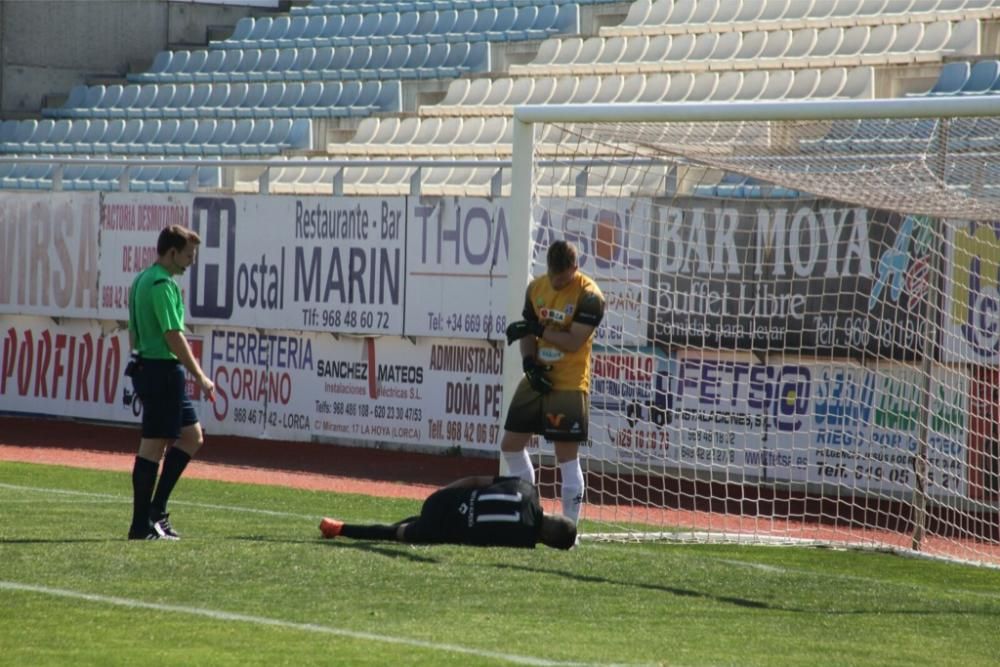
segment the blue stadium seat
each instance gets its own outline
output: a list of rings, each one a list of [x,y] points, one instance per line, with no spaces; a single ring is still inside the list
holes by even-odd
[[[419,72],[420,68],[424,67],[427,61],[430,56],[431,48],[429,44],[424,43],[422,44],[415,44],[410,47],[410,51],[404,68],[398,71],[399,78],[404,79],[414,79],[419,78]]]
[[[267,75],[275,66],[278,60],[280,53],[279,49],[264,49],[260,51],[260,56],[252,69],[246,71],[245,75],[241,77],[241,80],[250,81],[263,81],[267,80]]]
[[[214,84],[201,83],[193,85],[191,96],[185,105],[181,107],[179,115],[184,118],[195,117],[200,117],[203,113],[203,108],[206,104],[212,92]]]
[[[252,17],[242,17],[237,23],[231,36],[225,41],[238,43],[247,41],[255,24],[255,19]]]
[[[295,111],[305,110],[310,111],[318,104],[323,95],[323,83],[319,81],[311,81],[302,87],[302,95],[294,106],[288,108],[287,113],[295,117]]]
[[[217,115],[219,109],[225,106],[231,94],[231,84],[219,83],[211,84],[209,96],[199,108],[200,112],[199,115],[211,117]]]
[[[280,96],[273,105],[275,115],[288,116],[293,116],[296,110],[301,106],[310,106],[320,97],[324,83],[317,81],[311,81],[307,83],[293,82],[282,85],[280,91]]]
[[[13,142],[16,133],[20,124],[18,120],[9,119],[0,123],[0,147],[9,142]]]
[[[253,118],[255,109],[263,98],[269,85],[261,82],[230,84],[230,95],[224,106],[225,112],[221,107],[217,116],[224,114],[228,116],[234,116],[238,118]]]
[[[286,34],[290,26],[290,17],[286,15],[272,18],[266,32],[266,33],[254,40],[253,35],[249,41],[256,41],[257,46],[263,48],[276,48],[280,46],[279,42]],[[260,20],[267,20],[268,17]]]
[[[219,119],[214,126],[214,130],[208,139],[201,142],[200,149],[204,153],[204,147],[211,144],[218,145],[230,144],[236,129],[236,121],[233,119]]]
[[[249,48],[241,50],[242,56],[238,65],[229,75],[229,81],[243,81],[247,79],[248,73],[254,71],[260,62],[264,50],[257,48]]]
[[[89,128],[91,121],[90,119],[76,119],[69,121],[70,127],[65,136],[56,143],[55,152],[63,154],[68,153],[77,153],[81,143]]]
[[[68,119],[60,119],[55,121],[50,128],[49,132],[38,145],[38,149],[44,152],[51,153],[56,153],[60,152],[59,148],[66,140],[72,128],[72,121]],[[86,121],[78,121],[82,123]]]
[[[102,118],[95,118],[90,120],[85,133],[77,142],[74,152],[79,153],[96,153],[93,146],[98,142],[107,134],[108,130],[109,120]]]
[[[311,109],[296,109],[292,110],[292,116],[296,118],[302,118],[308,116],[330,116],[334,115],[334,109],[337,105],[344,90],[344,85],[338,81],[324,81],[322,93]]]
[[[39,122],[34,119],[26,119],[28,120],[14,121],[17,125],[11,130],[8,126],[7,137],[0,146],[3,152],[14,153],[21,152],[21,147],[30,140],[34,134]]]
[[[343,108],[342,114],[346,115],[350,113],[352,108],[360,96],[362,89],[362,83],[355,81],[344,82],[340,98],[338,98],[337,107]]]
[[[165,150],[165,145],[170,142],[173,137],[177,132],[179,121],[175,119],[160,120],[156,118],[142,122],[142,128],[138,136],[127,148],[128,154],[144,154],[151,153],[162,154]]]
[[[92,152],[97,153],[109,153],[113,152],[112,147],[121,140],[124,135],[128,121],[120,118],[116,118],[109,121],[103,135],[94,139],[91,148]]]
[[[264,73],[263,80],[270,81],[280,81],[284,80],[285,75],[291,68],[296,56],[296,51],[289,49],[280,49],[277,53],[277,58],[270,70]]]
[[[966,62],[953,62],[944,64],[937,80],[928,93],[931,95],[951,95],[959,92],[968,80],[971,69],[970,63]]]
[[[156,90],[155,94],[148,104],[142,107],[135,109],[145,118],[163,118],[162,110],[171,106],[174,98],[177,84],[170,83],[154,86]],[[189,84],[179,84],[182,85],[191,85]]]
[[[237,109],[241,107],[248,94],[248,89],[250,85],[265,85],[263,84],[250,84],[242,83],[224,84],[212,84],[224,92],[225,96],[220,102],[218,106],[212,107],[212,115],[216,117],[235,117],[237,114]]]
[[[144,114],[143,110],[150,107],[159,89],[159,84],[145,84],[135,89],[135,96],[131,97],[131,90],[130,93],[130,99],[126,101],[120,99],[109,112],[109,116],[113,118],[130,118],[137,119],[142,118]]]
[[[485,30],[483,34],[485,39],[492,41],[501,41],[507,39],[507,32],[513,29],[518,16],[518,10],[512,6],[501,8],[491,27]]]
[[[185,154],[186,147],[193,141],[199,126],[199,122],[194,119],[182,119],[184,120],[171,119],[176,125],[175,131],[171,133],[168,132],[164,134],[165,140],[156,142],[163,145],[163,151],[168,155],[181,156]]]
[[[981,94],[990,90],[1000,77],[1000,61],[994,60],[984,60],[976,63],[972,66],[969,77],[959,92],[962,94]]]
[[[218,147],[218,151],[225,155],[235,156],[240,154],[242,146],[247,142],[253,128],[253,121],[246,119],[240,119],[236,123],[234,128],[225,141],[216,141],[214,136],[211,144]],[[217,132],[222,131],[217,128]]]
[[[297,40],[304,35],[310,23],[310,18],[303,16],[296,16],[291,19],[284,34],[276,39],[276,46],[280,48],[297,47]]]

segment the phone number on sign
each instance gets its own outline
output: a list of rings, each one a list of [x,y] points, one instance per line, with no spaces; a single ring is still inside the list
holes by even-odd
[[[297,414],[273,411],[269,412],[263,409],[236,407],[233,411],[233,423],[246,423],[254,425],[268,426],[272,428],[278,428],[300,430],[310,430],[310,422],[307,416]]]
[[[454,313],[447,316],[444,320],[444,330],[450,332],[459,332],[477,334],[503,334],[506,328],[506,316],[502,315],[482,314],[468,314]]]
[[[344,415],[355,417],[366,418],[370,416],[376,419],[408,421],[413,422],[418,422],[422,420],[422,408],[406,408],[399,406],[373,405],[338,402],[331,403],[331,413],[335,415]]]
[[[391,318],[389,311],[350,310],[307,308],[302,310],[303,318],[303,326],[312,327],[321,327],[325,329],[335,329],[390,330]]]

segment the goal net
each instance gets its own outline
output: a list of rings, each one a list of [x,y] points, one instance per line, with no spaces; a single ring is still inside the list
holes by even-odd
[[[871,102],[539,108],[520,108],[515,125],[513,218],[531,222],[512,234],[511,275],[543,274],[546,245],[559,237],[573,240],[581,252],[580,268],[600,284],[609,305],[592,356],[590,443],[580,449],[588,484],[584,531],[593,539],[654,539],[821,544],[895,550],[1000,567],[1000,117],[983,115],[1000,101],[920,99]],[[559,484],[549,444],[535,444],[543,486]],[[524,284],[513,279],[508,316],[520,311]]]

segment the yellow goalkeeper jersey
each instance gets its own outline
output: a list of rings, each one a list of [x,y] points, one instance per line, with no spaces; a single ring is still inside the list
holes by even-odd
[[[605,304],[602,292],[593,280],[578,270],[572,281],[560,290],[554,290],[547,275],[537,277],[528,286],[523,314],[526,320],[541,322],[545,326],[567,331],[574,321],[597,328],[604,316]],[[574,352],[566,352],[539,338],[537,359],[542,363],[550,365],[552,369],[548,375],[555,390],[578,390],[589,391],[591,367],[591,352],[594,336],[593,332],[587,342]]]

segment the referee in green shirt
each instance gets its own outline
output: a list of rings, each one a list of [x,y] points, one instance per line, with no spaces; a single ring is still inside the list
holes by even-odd
[[[169,496],[188,463],[203,443],[203,434],[195,409],[186,392],[184,368],[194,376],[208,400],[213,401],[215,387],[193,355],[184,334],[185,312],[181,292],[173,277],[182,273],[195,262],[200,236],[180,225],[171,225],[160,233],[157,244],[158,261],[138,275],[132,283],[129,301],[129,334],[134,359],[127,372],[131,376],[135,391],[142,402],[142,436],[132,475],[134,502],[132,521],[128,535],[129,539],[179,539],[171,525],[166,509]],[[158,485],[157,474],[161,457],[163,462]]]

